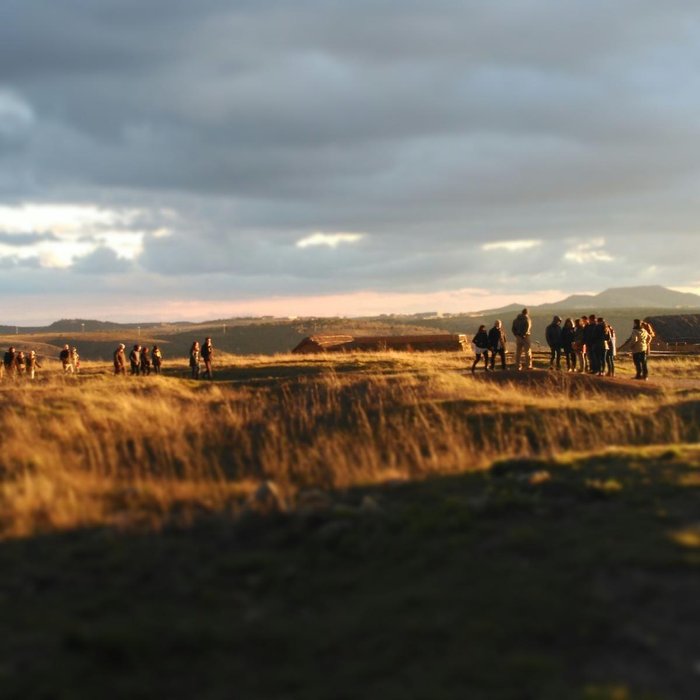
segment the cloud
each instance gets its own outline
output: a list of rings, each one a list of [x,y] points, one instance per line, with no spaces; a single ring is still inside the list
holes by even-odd
[[[357,0],[354,4],[301,0],[297,3],[155,0],[144,4],[131,0],[38,0],[4,7],[0,37],[0,233],[46,235],[45,239],[0,238],[0,260],[11,259],[26,271],[23,289],[65,289],[79,300],[90,271],[103,267],[123,284],[147,284],[151,294],[184,299],[214,291],[221,299],[329,294],[439,294],[468,287],[515,295],[550,289],[577,291],[643,281],[688,285],[698,278],[690,262],[696,253],[700,147],[696,115],[700,106],[700,11],[694,3],[621,0],[612,7],[583,2],[473,3]],[[51,270],[29,268],[30,259]]]
[[[316,246],[326,246],[330,248],[336,248],[341,244],[350,243],[354,243],[359,241],[366,235],[361,233],[330,233],[316,232],[297,241],[295,245],[299,248],[304,248]]]
[[[597,238],[587,243],[582,243],[575,246],[566,252],[564,256],[565,260],[573,262],[579,265],[590,263],[599,262],[609,263],[615,260],[605,249],[605,239],[601,238]]]
[[[512,241],[501,241],[484,244],[480,247],[485,251],[497,251],[502,250],[508,252],[516,252],[533,249],[543,244],[541,240],[514,240]]]

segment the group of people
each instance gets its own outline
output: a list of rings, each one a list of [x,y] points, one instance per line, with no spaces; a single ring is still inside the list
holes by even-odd
[[[33,380],[36,375],[36,369],[41,369],[36,352],[32,350],[26,353],[23,351],[17,351],[14,346],[10,346],[7,352],[5,352],[2,365],[0,367],[0,379],[6,376],[14,378],[27,377]]]
[[[142,346],[138,343],[133,346],[128,357],[130,368],[130,374],[133,376],[156,374],[160,374],[162,366],[162,352],[157,344],[153,346],[150,352],[148,346]],[[121,342],[113,354],[114,375],[126,375],[127,360],[125,344]]]
[[[194,341],[190,349],[189,358],[189,364],[191,371],[191,375],[193,379],[204,378],[213,379],[213,369],[212,364],[213,362],[214,350],[211,337],[207,337],[201,347],[199,341]],[[205,369],[202,371],[202,364]]]
[[[59,354],[59,358],[64,374],[78,373],[80,370],[80,357],[76,347],[71,347],[66,343]]]
[[[549,369],[562,370],[562,354],[565,359],[567,372],[588,373],[599,376],[614,376],[617,341],[615,330],[604,318],[593,314],[574,319],[568,318],[562,322],[561,316],[555,315],[545,331],[545,338],[550,351]],[[486,371],[495,369],[496,357],[500,358],[501,369],[506,370],[506,337],[502,322],[498,319],[489,331],[482,324],[472,340],[475,356],[471,369],[474,373],[482,360]],[[635,319],[631,336],[626,342],[632,352],[636,373],[635,379],[644,380],[648,378],[648,357],[655,332],[648,322]],[[532,321],[526,308],[513,321],[511,328],[515,341],[515,366],[517,370],[532,369]]]
[[[163,354],[158,345],[154,345],[150,351],[148,347],[137,343],[132,348],[127,357],[125,344],[121,343],[113,353],[114,374],[119,375],[127,375],[127,359],[132,376],[147,376],[152,373],[160,375],[163,363]],[[191,347],[189,355],[189,363],[192,378],[204,378],[213,379],[213,366],[214,350],[211,337],[207,337],[200,347],[199,341],[194,341]]]

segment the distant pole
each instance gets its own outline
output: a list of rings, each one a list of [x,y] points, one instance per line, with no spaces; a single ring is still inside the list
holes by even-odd
[[[19,331],[18,327],[16,325],[16,335],[18,335]]]

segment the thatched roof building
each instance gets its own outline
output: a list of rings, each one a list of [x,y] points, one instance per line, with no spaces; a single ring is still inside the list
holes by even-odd
[[[349,352],[353,351],[372,352],[391,350],[408,351],[435,351],[452,352],[465,351],[470,347],[465,334],[426,334],[424,335],[367,336],[333,335],[315,335],[304,338],[291,352],[298,354],[309,354],[329,352]]]

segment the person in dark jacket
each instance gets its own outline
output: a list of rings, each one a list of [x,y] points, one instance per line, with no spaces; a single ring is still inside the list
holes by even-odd
[[[532,323],[529,314],[528,309],[524,308],[520,314],[515,318],[512,324],[512,331],[516,341],[515,362],[515,366],[517,370],[526,369],[532,369],[532,356],[531,341]],[[524,357],[524,363],[522,362]]]
[[[576,371],[583,374],[586,370],[587,357],[586,356],[584,336],[584,331],[587,320],[585,317],[575,319],[574,334],[574,338],[572,346],[575,353],[576,361]]]
[[[151,367],[151,362],[148,347],[144,345],[140,352],[140,366],[141,374],[145,376],[150,375]]]
[[[15,361],[15,372],[18,377],[23,377],[26,372],[26,359],[24,351],[20,351],[16,354]]]
[[[589,373],[596,374],[598,371],[597,358],[595,354],[595,347],[597,331],[596,329],[597,323],[595,314],[591,314],[588,318],[583,332],[585,349],[588,359],[588,369]]]
[[[201,349],[201,357],[204,364],[204,371],[203,376],[209,379],[213,379],[213,372],[212,367],[214,351],[211,337],[206,337]]]
[[[16,351],[14,346],[10,346],[8,350],[4,355],[3,364],[5,371],[8,377],[13,376],[15,368]]]
[[[490,363],[490,369],[494,371],[495,365],[495,359],[497,355],[501,358],[501,366],[502,370],[506,370],[506,338],[501,321],[497,319],[488,334],[488,348],[491,352]]]
[[[71,357],[70,348],[67,343],[60,352],[59,357],[62,367],[64,373],[73,373],[73,366],[71,363]]]
[[[114,352],[113,357],[114,371],[115,375],[126,375],[126,365],[125,346],[122,342]]]
[[[597,318],[592,336],[592,352],[596,360],[594,360],[596,369],[595,373],[599,376],[603,376],[605,371],[606,339],[606,331],[607,325],[604,318]]]
[[[551,324],[546,327],[545,334],[546,340],[550,349],[550,364],[549,369],[554,369],[556,360],[556,369],[561,370],[562,335],[561,322],[561,318],[557,315],[555,315]]]
[[[485,325],[480,325],[477,333],[472,340],[474,352],[475,352],[475,359],[471,368],[472,373],[474,373],[479,362],[483,355],[484,363],[484,369],[488,372],[488,336]]]
[[[162,358],[162,352],[158,345],[154,345],[151,352],[151,360],[153,365],[153,369],[155,374],[161,374]]]
[[[140,357],[141,347],[139,344],[135,344],[132,349],[129,356],[131,372],[130,373],[134,376],[138,376],[140,372]]]
[[[575,328],[573,320],[571,318],[567,318],[564,323],[561,333],[561,346],[566,362],[567,372],[573,372],[576,368],[576,354],[573,348],[575,335]]]

